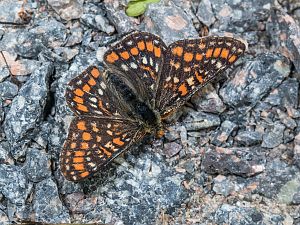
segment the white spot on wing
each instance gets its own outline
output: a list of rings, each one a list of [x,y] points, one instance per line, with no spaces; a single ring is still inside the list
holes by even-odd
[[[102,89],[99,88],[98,91],[99,95],[103,95],[103,93]]]
[[[137,69],[137,65],[136,64],[132,62],[130,65],[131,68],[136,69]]]
[[[127,65],[123,64],[122,63],[121,67],[124,71],[128,71],[128,69]]]
[[[101,82],[100,85],[103,89],[106,89],[106,86],[104,82]]]
[[[147,58],[144,56],[142,59],[143,64],[147,64]]]

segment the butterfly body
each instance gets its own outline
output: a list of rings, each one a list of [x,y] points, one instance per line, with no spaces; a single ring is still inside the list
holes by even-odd
[[[66,100],[69,107],[74,113],[75,117],[70,125],[69,132],[60,156],[60,166],[63,174],[68,180],[75,181],[82,180],[101,170],[116,157],[141,139],[147,134],[155,134],[160,137],[163,135],[164,120],[184,104],[196,92],[219,75],[237,60],[245,52],[245,46],[241,41],[228,37],[205,37],[197,39],[177,41],[168,46],[157,36],[146,32],[135,32],[126,36],[114,45],[110,47],[104,55],[105,68],[99,69],[93,66],[86,69],[83,73],[71,80],[67,87]]]

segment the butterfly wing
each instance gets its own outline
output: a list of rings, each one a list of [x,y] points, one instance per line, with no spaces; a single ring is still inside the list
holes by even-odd
[[[66,100],[71,110],[77,115],[73,120],[69,128],[69,133],[61,152],[60,161],[60,165],[62,172],[67,179],[73,181],[78,181],[88,177],[98,171],[122,152],[124,151],[136,141],[145,135],[139,121],[129,117],[130,109],[126,105],[115,93],[109,86],[102,72],[95,67],[90,67],[81,74],[69,82],[66,93]]]
[[[104,73],[96,67],[90,66],[81,74],[70,81],[67,87],[65,97],[68,105],[71,110],[77,115],[97,117],[107,117],[122,118],[127,116],[123,113],[129,110],[117,97],[108,86],[106,79],[105,81]]]
[[[236,61],[245,51],[245,44],[238,40],[228,37],[215,37],[211,36],[198,39],[190,40],[181,40],[173,43],[168,47],[161,75],[158,86],[161,87],[157,90],[156,99],[156,109],[158,109],[163,118],[173,111],[175,109],[183,105],[192,95],[209,82],[218,76]]]
[[[92,175],[103,168],[107,164],[121,153],[129,148],[131,145],[144,136],[144,132],[140,131],[140,127],[138,123],[123,119],[113,119],[89,117],[75,117],[70,126],[69,133],[60,156],[60,164],[61,170],[66,179],[73,181],[79,181]]]
[[[109,68],[125,79],[132,90],[145,102],[151,101],[154,97],[157,87],[159,78],[164,61],[164,56],[167,48],[163,41],[158,36],[144,32],[135,32],[126,36],[107,51],[104,56],[104,61]]]

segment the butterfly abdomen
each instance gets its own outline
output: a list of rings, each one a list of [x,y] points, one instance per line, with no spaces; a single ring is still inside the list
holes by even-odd
[[[140,100],[140,99],[128,85],[120,78],[117,75],[111,74],[109,79],[111,83],[112,83],[116,90],[126,103],[129,104],[135,113],[137,115],[146,123],[150,125],[156,125],[158,120],[156,115],[150,107],[144,102]]]

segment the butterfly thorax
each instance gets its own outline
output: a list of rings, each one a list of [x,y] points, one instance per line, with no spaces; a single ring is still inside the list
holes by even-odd
[[[127,85],[125,81],[118,76],[119,75],[110,74],[109,76],[109,80],[115,88],[117,93],[119,94],[119,96],[130,110],[128,110],[129,116],[135,119],[138,118],[140,122],[142,127],[146,133],[155,133],[160,131],[161,129],[161,120],[159,112],[158,112],[150,106],[150,104],[144,101],[136,94],[132,88]]]

